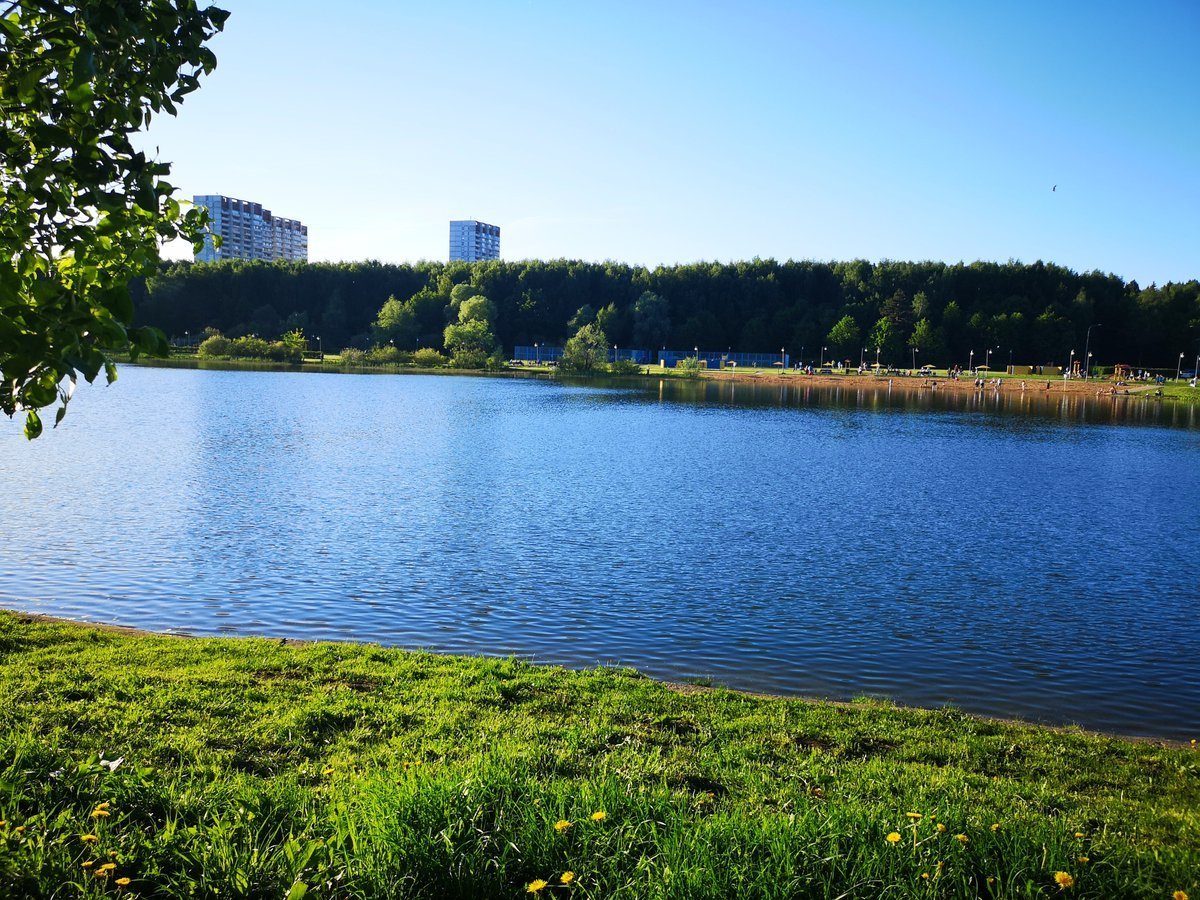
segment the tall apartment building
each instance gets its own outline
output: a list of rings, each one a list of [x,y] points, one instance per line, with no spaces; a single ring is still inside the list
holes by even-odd
[[[199,262],[212,262],[229,259],[300,260],[308,261],[308,227],[297,220],[276,216],[260,204],[219,195],[197,195],[192,199],[196,205],[206,207],[209,215],[209,234],[196,258]],[[215,247],[211,235],[220,235],[223,245]]]
[[[500,251],[500,227],[473,220],[452,220],[450,224],[449,261],[466,261],[473,262],[482,260],[499,259]]]

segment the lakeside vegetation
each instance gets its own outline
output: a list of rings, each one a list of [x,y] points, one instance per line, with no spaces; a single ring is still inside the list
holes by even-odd
[[[1123,363],[1162,370],[1190,369],[1200,348],[1200,281],[1144,287],[1101,272],[1080,273],[1045,263],[832,262],[755,260],[741,263],[705,263],[655,268],[559,260],[550,262],[420,263],[414,265],[235,262],[215,264],[171,263],[135,289],[137,319],[180,337],[213,327],[232,337],[253,334],[270,337],[296,328],[330,348],[390,345],[407,352],[422,347],[453,352],[446,340],[464,338],[478,351],[540,343],[561,346],[584,325],[595,323],[610,344],[653,349],[664,346],[756,352],[784,347],[793,358],[814,361],[822,355],[857,361],[865,348],[879,346],[881,362],[908,367],[915,346],[918,364],[967,365],[973,348],[977,362],[992,347],[992,360],[1013,358],[1016,364],[1065,364],[1074,349],[1076,361],[1092,351],[1095,364]],[[487,329],[447,331],[461,322],[462,303],[474,297],[487,298],[470,313],[486,319]]]
[[[77,896],[420,897],[1145,897],[1200,896],[1200,757],[1193,747],[1176,747],[969,717],[952,709],[915,711],[878,703],[834,704],[756,697],[718,689],[675,690],[623,669],[571,671],[513,660],[458,658],[361,645],[129,635],[0,613],[0,821],[0,882],[12,896]]]

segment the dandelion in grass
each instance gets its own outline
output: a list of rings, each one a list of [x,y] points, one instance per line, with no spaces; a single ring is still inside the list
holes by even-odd
[[[969,839],[968,835],[961,833],[955,836],[958,841],[963,844],[968,843]]]
[[[18,835],[22,835],[26,830],[26,826],[22,825],[23,826],[18,826],[13,829],[14,833]]]
[[[526,889],[529,894],[537,894],[548,886],[548,882],[542,879],[535,879],[529,883]]]
[[[335,773],[335,769],[332,767],[326,767],[322,772],[322,776],[329,776]]]
[[[947,826],[942,823],[937,823],[936,828],[937,832],[941,833],[945,833],[947,830]]]
[[[920,876],[924,880],[929,880],[930,876],[929,872],[925,872]]]
[[[1078,831],[1074,833],[1074,837],[1077,838],[1081,838],[1086,837],[1084,833],[1080,831]]]
[[[895,844],[899,843],[901,839],[901,835],[897,832],[894,831],[887,834],[886,839],[889,843]]]
[[[1066,872],[1062,871],[1057,871],[1054,875],[1054,879],[1060,889],[1065,890],[1074,887],[1074,880],[1073,876]]]
[[[80,836],[81,841],[88,843],[96,843],[99,839],[97,835],[89,833]]]
[[[1090,862],[1090,858],[1086,856],[1077,856],[1077,862],[1085,864]]]
[[[906,815],[909,819],[918,820],[923,819],[923,814],[916,812],[907,812]]]
[[[95,863],[94,860],[88,860],[81,863],[81,868],[86,869],[93,867]]]
[[[1181,890],[1176,890],[1172,895],[1172,900],[1189,900],[1187,893]],[[1193,739],[1193,745],[1195,742]]]
[[[115,880],[115,884],[123,887],[127,886],[131,883],[131,879],[128,877],[123,877]]]
[[[560,877],[561,884],[570,885],[575,878],[575,872],[567,870],[563,872]]]
[[[91,817],[96,819],[105,818],[110,816],[110,812],[106,808],[97,807],[91,812]]]
[[[1000,823],[994,823],[991,825],[991,829],[993,832],[997,832],[1000,828],[1001,827]]]
[[[572,822],[564,819],[560,819],[553,826],[556,832],[563,833],[572,827]]]
[[[602,810],[597,811],[592,813],[590,817],[592,821],[600,822],[606,819],[606,812]]]

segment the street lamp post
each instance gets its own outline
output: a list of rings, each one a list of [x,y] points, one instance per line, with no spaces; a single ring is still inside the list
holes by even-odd
[[[1073,374],[1073,358],[1075,354],[1075,350],[1073,348],[1070,352],[1070,356],[1068,370],[1068,378]]]
[[[618,345],[614,344],[614,363],[619,362],[619,349]]]
[[[877,376],[879,369],[879,361],[880,357],[881,347],[877,345],[876,352],[876,357],[875,372]]]
[[[317,336],[319,347],[319,354],[320,360],[322,363],[324,358],[323,349],[323,345],[321,336]]]
[[[1008,374],[1013,375],[1013,366],[1012,362],[1013,354],[1013,350],[1014,349],[1010,348],[1009,355]]]
[[[1180,374],[1182,363],[1184,356],[1184,352],[1180,352],[1177,367],[1176,381],[1180,380]]]
[[[785,348],[781,347],[781,372],[786,369],[785,356]]]
[[[1090,372],[1091,362],[1091,353],[1089,352],[1090,344],[1090,333],[1093,328],[1098,327],[1102,327],[1102,324],[1098,323],[1089,326],[1087,332],[1087,338],[1085,342],[1085,359],[1089,370],[1084,375],[1084,380],[1086,381]]]
[[[987,348],[985,355],[985,369],[990,373],[990,353],[993,352],[993,348]]]
[[[825,362],[825,355],[827,348],[826,346],[822,346],[821,351],[821,366],[824,366]]]
[[[536,365],[540,366],[540,350],[539,343],[535,341],[534,345],[535,349],[535,359]]]
[[[973,354],[974,352],[972,348],[969,353],[969,364],[968,368],[974,375],[973,358]]]
[[[799,360],[801,366],[805,365],[804,364],[804,350],[805,348],[803,344],[801,347],[800,359]]]
[[[865,361],[865,356],[866,348],[864,347],[860,349],[860,369],[862,369],[864,365]]]
[[[915,372],[916,369],[915,362],[915,356],[919,348],[913,347],[912,350],[912,368]]]

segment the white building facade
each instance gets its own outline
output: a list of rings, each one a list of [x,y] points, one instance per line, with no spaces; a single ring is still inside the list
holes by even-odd
[[[473,262],[483,260],[500,259],[500,227],[475,220],[452,220],[450,224],[449,257],[450,261],[464,261]]]
[[[204,245],[195,258],[200,262],[213,262],[230,259],[294,260],[308,261],[308,227],[297,220],[276,216],[261,204],[220,195],[197,195],[192,198],[196,205],[208,209],[209,223]],[[220,247],[215,246],[212,235],[218,235],[223,240]]]

